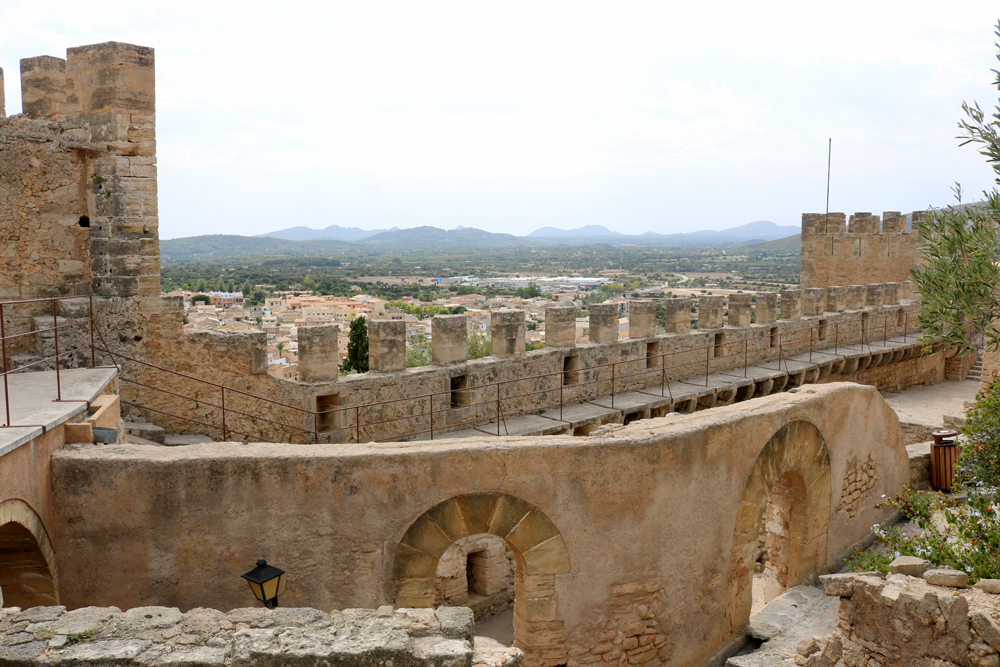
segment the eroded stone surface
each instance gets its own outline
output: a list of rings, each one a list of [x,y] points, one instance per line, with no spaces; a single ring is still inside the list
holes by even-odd
[[[0,608],[0,665],[52,665],[105,664],[168,667],[202,667],[347,664],[377,667],[466,667],[476,663],[492,667],[517,667],[525,653],[481,639],[473,650],[474,619],[470,608],[445,607],[434,610],[393,609],[388,606],[374,610],[353,608],[328,614],[312,608],[244,608],[225,613],[200,607],[183,614],[177,608],[143,607],[122,611],[113,607],[89,607],[67,612],[64,607]]]

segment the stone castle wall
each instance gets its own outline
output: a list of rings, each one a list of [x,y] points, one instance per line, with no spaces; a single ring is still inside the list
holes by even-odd
[[[885,516],[874,504],[882,494],[894,494],[910,476],[896,416],[874,388],[846,383],[803,387],[789,393],[699,413],[646,420],[589,437],[479,438],[438,442],[299,446],[283,444],[213,444],[168,448],[131,445],[87,446],[55,453],[52,472],[61,601],[69,607],[115,605],[122,609],[154,604],[190,609],[210,605],[224,611],[246,605],[249,593],[238,575],[260,557],[288,572],[281,605],[335,609],[386,605],[427,606],[434,604],[439,561],[453,542],[483,532],[503,538],[515,553],[515,644],[526,651],[525,664],[614,667],[623,659],[675,667],[699,664],[740,631],[750,612],[749,585],[770,481],[787,472],[802,486],[792,511],[803,518],[792,539],[805,545],[788,568],[791,584],[832,567]],[[859,462],[870,472],[865,495],[846,512],[841,503],[846,482]]]
[[[803,214],[801,238],[801,268],[800,285],[803,289],[859,283],[899,282],[910,280],[910,270],[919,266],[921,238],[916,226],[927,212],[912,213],[913,231],[907,232],[905,217],[899,212],[885,212],[881,217],[867,213],[854,213],[848,222],[844,213],[817,214]]]

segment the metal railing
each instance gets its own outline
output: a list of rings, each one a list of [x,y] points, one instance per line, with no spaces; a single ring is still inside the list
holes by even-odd
[[[507,419],[528,414],[572,426],[564,411],[570,405],[585,403],[627,414],[615,401],[628,392],[674,400],[674,383],[709,387],[712,374],[750,379],[752,369],[790,372],[789,357],[806,354],[811,365],[814,355],[839,356],[844,346],[871,350],[872,338],[880,333],[884,345],[901,334],[905,343],[909,336],[910,314],[900,311],[873,316],[862,311],[856,319],[827,323],[822,320],[782,333],[775,322],[770,331],[761,328],[758,335],[726,340],[729,331],[710,330],[705,334],[720,336],[704,345],[657,353],[621,361],[562,370],[357,405],[306,407],[244,391],[115,352],[106,343],[93,317],[92,296],[42,299],[0,303],[0,323],[12,307],[51,302],[53,326],[9,335],[0,324],[6,420],[0,427],[31,425],[10,422],[9,376],[54,360],[58,401],[63,401],[59,359],[89,349],[90,367],[118,368],[120,385],[137,387],[136,397],[121,395],[121,404],[220,435],[224,441],[235,435],[246,441],[269,441],[277,437],[324,442],[415,439],[469,428],[493,436],[508,434]],[[8,367],[8,343],[23,337],[52,331],[55,353],[13,370]],[[88,299],[88,317],[78,317],[71,323],[59,325],[58,302],[71,299]],[[59,350],[59,330],[88,325],[90,342]],[[192,402],[190,411],[158,402],[159,395]],[[111,361],[112,366],[97,366],[98,355]],[[661,337],[651,341],[661,345],[673,339]],[[136,400],[144,392],[144,403]]]

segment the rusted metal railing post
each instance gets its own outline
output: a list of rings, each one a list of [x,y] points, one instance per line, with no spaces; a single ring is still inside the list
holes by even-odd
[[[747,378],[748,376],[748,345],[749,339],[745,337],[744,342],[744,377]]]
[[[5,426],[11,426],[8,380],[9,371],[7,357],[5,328],[4,311],[4,306],[0,302],[0,346],[2,346],[2,367],[4,382],[4,392],[6,417]]]
[[[496,400],[496,410],[497,432],[498,438],[501,434],[500,433],[501,410],[500,399],[500,384],[498,381],[496,384],[496,391],[497,395]]]
[[[225,386],[220,386],[221,396],[222,422],[223,441],[228,440],[228,435],[226,419]]]
[[[434,438],[434,394],[429,395],[430,407],[430,439],[433,440]]]
[[[55,365],[57,384],[57,401],[61,401],[61,388],[59,348],[58,333],[59,335],[58,326],[57,301],[53,299],[52,304],[54,331],[55,361]]]
[[[708,387],[709,385],[709,368],[712,349],[712,345],[706,346],[706,363],[705,382],[705,386]]]
[[[359,406],[355,406],[355,441],[360,444],[360,427]]]
[[[611,385],[611,407],[614,408],[615,390],[615,372],[616,364],[612,362],[611,367],[612,374]]]
[[[95,334],[94,332],[95,326],[93,306],[93,296],[92,293],[89,297],[89,308],[90,326],[91,348],[92,362],[91,367],[96,368]]]
[[[319,428],[319,406],[317,402],[316,410],[313,414],[314,420],[313,428],[314,440],[314,444],[318,444]]]

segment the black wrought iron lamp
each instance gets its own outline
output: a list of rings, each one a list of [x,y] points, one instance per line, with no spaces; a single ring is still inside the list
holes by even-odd
[[[280,569],[267,564],[266,560],[262,559],[257,561],[256,568],[240,576],[248,582],[256,598],[263,603],[266,608],[273,609],[278,606],[277,595],[282,575],[286,573]]]

